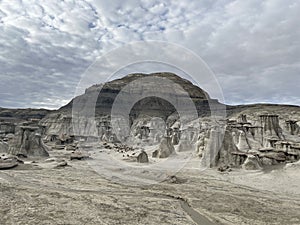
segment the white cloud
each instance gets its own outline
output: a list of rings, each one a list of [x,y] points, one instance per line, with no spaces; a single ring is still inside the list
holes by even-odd
[[[239,1],[230,0],[212,1],[160,1],[156,0],[130,1],[100,1],[86,0],[66,1],[50,0],[42,1],[26,0],[20,1],[2,0],[0,4],[0,65],[1,90],[0,107],[33,107],[51,105],[51,107],[59,107],[72,98],[77,84],[83,71],[100,55],[132,41],[147,40],[160,40],[173,42],[184,46],[194,51],[205,60],[216,74],[224,91],[226,103],[269,102],[300,104],[298,84],[299,84],[300,32],[298,28],[300,6],[300,2],[293,0],[282,1],[278,0],[270,1],[249,0]]]

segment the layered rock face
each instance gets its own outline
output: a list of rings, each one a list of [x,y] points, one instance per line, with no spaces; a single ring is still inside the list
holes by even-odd
[[[39,120],[43,118],[51,112],[50,110],[42,109],[33,109],[29,108],[25,109],[10,109],[0,108],[0,123],[4,123],[8,122],[9,123],[13,123],[32,120]],[[2,130],[1,128],[0,131]]]
[[[250,165],[254,160],[253,155],[260,166],[272,165],[284,162],[294,161],[299,159],[298,143],[300,142],[299,137],[299,126],[296,120],[290,119],[289,110],[294,111],[295,119],[300,118],[299,107],[288,107],[288,111],[285,106],[273,105],[227,106],[228,112],[228,119],[225,121],[215,121],[210,116],[210,110],[209,103],[220,104],[216,101],[210,99],[206,92],[195,86],[190,82],[170,73],[158,73],[146,76],[160,77],[165,79],[169,79],[178,84],[187,92],[195,105],[200,119],[194,121],[190,123],[190,130],[182,126],[176,107],[163,99],[155,97],[148,97],[143,99],[135,104],[130,111],[131,139],[131,143],[138,143],[159,144],[160,147],[154,152],[153,156],[162,158],[167,157],[174,152],[180,153],[193,150],[201,158],[212,167],[222,166],[241,167],[248,159]],[[95,125],[88,121],[84,123],[84,129],[90,130],[98,126],[98,135],[104,141],[115,140],[110,123],[109,115],[113,103],[120,92],[127,84],[145,76],[142,74],[133,74],[121,79],[110,82],[103,86],[97,85],[87,89],[85,95],[79,97],[61,110],[68,110],[75,100],[79,103],[79,107],[86,108],[86,100],[102,88],[96,103],[96,118],[99,117],[99,123]],[[163,92],[166,96],[171,92],[167,87],[161,86],[158,91]],[[133,97],[138,91],[134,85],[130,90],[130,93]],[[153,122],[153,118],[158,118],[162,121],[161,125]],[[180,96],[182,92],[178,90],[171,93]],[[261,168],[256,166],[246,168]],[[143,86],[143,90],[147,89],[147,86]],[[127,105],[126,98],[123,105]]]
[[[153,96],[149,96],[139,100],[133,106],[130,112],[130,120],[131,126],[137,118],[144,116],[159,117],[166,121],[170,116],[176,112],[174,105],[167,101],[164,97],[166,96],[185,102],[191,99],[197,111],[200,116],[210,116],[210,104],[216,106],[221,105],[217,100],[211,99],[207,93],[187,80],[183,79],[176,75],[171,73],[155,73],[153,74],[132,74],[120,79],[103,84],[95,85],[87,89],[84,94],[75,98],[68,104],[57,111],[50,114],[42,120],[42,124],[48,127],[47,133],[65,133],[70,134],[73,132],[72,127],[72,108],[75,104],[75,111],[79,114],[85,116],[78,116],[75,120],[75,124],[79,124],[84,129],[76,129],[82,131],[86,131],[86,134],[82,133],[79,135],[92,135],[92,133],[103,119],[111,115],[112,106],[121,90],[123,96],[128,95],[128,98],[124,97],[122,101],[124,108],[132,103],[132,99],[144,92],[153,92]],[[153,85],[141,82],[131,86],[129,85],[144,78],[149,80],[154,79]],[[179,88],[173,90],[170,84],[178,85]],[[155,92],[159,93],[163,97],[155,96]],[[96,122],[89,119],[93,117],[96,117]],[[159,79],[166,82],[160,82],[155,79]],[[154,86],[158,91],[147,89],[153,89]],[[188,107],[181,106],[188,111]],[[93,135],[99,135],[95,131]],[[90,100],[95,98],[95,102]]]
[[[207,93],[187,80],[183,79],[176,75],[171,73],[154,73],[152,74],[130,74],[123,78],[108,82],[104,84],[95,85],[87,89],[84,95],[79,96],[74,99],[68,104],[60,109],[63,110],[71,110],[72,106],[74,102],[83,110],[85,108],[94,107],[94,105],[87,105],[88,103],[87,99],[88,99],[96,93],[98,97],[95,107],[97,116],[101,116],[110,114],[112,105],[116,97],[125,86],[139,79],[144,78],[161,78],[169,81],[181,86],[185,92],[187,92],[194,102],[199,112],[206,115],[210,113],[204,106],[208,106],[208,100],[213,101],[217,103],[217,100],[212,100]],[[166,106],[156,99],[152,100],[154,101],[144,100],[138,106],[136,112],[137,114],[141,110],[140,106],[151,103],[153,109],[160,109],[160,111],[166,110],[167,111],[171,110],[169,106]],[[158,82],[157,87],[160,92],[164,92],[168,96],[168,92],[172,91],[172,94],[179,95],[183,95],[181,90],[170,90],[167,86],[162,86]],[[139,89],[142,84],[138,83],[136,86],[132,86],[130,91],[132,96],[136,92],[146,91],[147,85],[143,86],[144,90]]]
[[[67,105],[56,111],[49,112],[44,118],[43,110],[40,116],[42,120],[28,122],[33,115],[38,116],[39,111],[33,111],[26,117],[24,111],[17,113],[16,120],[11,121],[7,120],[0,123],[0,150],[16,155],[21,154],[31,156],[47,156],[48,149],[43,140],[50,142],[58,148],[76,150],[77,146],[73,141],[80,143],[86,141],[116,144],[122,142],[134,146],[155,146],[154,150],[140,155],[138,162],[144,162],[162,159],[175,155],[194,154],[207,166],[227,168],[232,167],[239,167],[247,169],[258,169],[262,167],[276,164],[296,161],[300,159],[300,127],[298,121],[300,117],[300,107],[292,106],[268,105],[234,106],[226,106],[228,114],[226,118],[211,117],[210,103],[217,108],[223,105],[210,98],[207,93],[190,82],[170,73],[156,73],[151,75],[139,74],[132,74],[120,79],[109,82],[103,85],[95,85],[87,89],[84,94],[75,98]],[[127,98],[121,99],[119,107],[125,109],[131,106],[128,112],[129,118],[128,122],[129,132],[123,128],[124,122],[121,117],[115,122],[121,124],[118,130],[114,130],[111,115],[120,93]],[[182,102],[184,115],[190,115],[192,111],[188,104],[183,104],[191,100],[196,109],[197,117],[192,120],[187,120],[181,116],[174,102]],[[130,86],[130,84],[144,78],[158,78],[162,82],[146,83],[140,83]],[[135,98],[144,92],[153,93],[153,96],[147,96],[141,99]],[[169,88],[172,83],[179,85],[179,89]],[[22,116],[27,119],[27,123],[20,122]],[[11,112],[1,109],[0,114]],[[76,113],[72,112],[72,105],[76,108]],[[132,104],[132,99],[139,99]],[[171,98],[177,101],[171,102]],[[160,95],[156,96],[157,91]],[[91,99],[95,99],[94,103]]]
[[[272,136],[280,138],[282,138],[282,130],[279,124],[279,120],[278,115],[260,115],[261,125],[263,129],[264,134],[268,136]]]

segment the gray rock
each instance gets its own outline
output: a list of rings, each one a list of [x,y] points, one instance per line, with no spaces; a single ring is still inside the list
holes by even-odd
[[[0,160],[0,170],[10,169],[15,167],[19,165],[18,164],[16,161],[2,162]]]
[[[4,153],[8,152],[9,146],[7,142],[4,142],[0,141],[0,152]]]
[[[82,160],[90,158],[90,156],[86,153],[79,151],[74,151],[76,152],[72,152],[70,158],[70,160]]]
[[[0,158],[0,170],[10,169],[15,167],[18,166],[19,163],[23,163],[24,162],[20,160],[16,157],[11,155],[2,155]]]
[[[60,168],[68,166],[68,163],[66,161],[63,161],[59,162],[56,166],[56,168]]]
[[[258,170],[262,169],[260,165],[260,163],[257,157],[253,155],[249,155],[246,160],[242,166],[243,169],[248,170]]]
[[[146,152],[142,151],[137,157],[137,162],[142,163],[148,163],[149,161],[148,156]]]
[[[261,160],[262,165],[264,166],[268,166],[273,165],[273,160],[269,158],[265,157],[262,157]]]
[[[48,157],[49,155],[48,151],[49,149],[43,142],[43,141],[39,132],[39,127],[23,126],[21,126],[15,137],[10,143],[9,149],[8,152],[9,153],[13,155],[22,154],[26,156]]]
[[[173,146],[171,142],[171,138],[169,137],[164,137],[161,142],[158,149],[156,150],[152,153],[152,157],[157,158],[166,158],[168,157],[175,152],[174,146]]]

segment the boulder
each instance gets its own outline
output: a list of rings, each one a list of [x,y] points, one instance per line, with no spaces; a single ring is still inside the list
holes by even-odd
[[[44,161],[46,162],[53,162],[57,161],[57,158],[49,158]]]
[[[62,161],[58,163],[55,168],[62,168],[68,166],[68,163],[66,161]]]
[[[137,157],[137,162],[142,163],[148,163],[149,161],[148,156],[146,152],[142,151]]]
[[[269,158],[265,157],[262,157],[261,160],[263,166],[268,166],[273,165],[273,160]]]
[[[262,169],[260,165],[260,163],[257,157],[253,155],[248,155],[247,159],[246,160],[242,166],[243,169],[248,170],[258,170]]]
[[[17,166],[18,166],[19,163],[23,163],[23,161],[19,160],[17,157],[9,155],[2,155],[0,158],[0,170],[9,169],[13,168]]]
[[[173,175],[172,176],[168,176],[165,181],[166,182],[172,184],[179,184],[186,183],[187,181],[187,179],[176,177],[178,176]]]
[[[0,161],[0,170],[10,169],[15,167],[19,165],[18,164],[16,161],[10,161],[6,162]]]
[[[0,157],[0,161],[3,161],[1,162],[6,161],[4,162],[12,161],[16,161],[17,163],[24,164],[24,163],[19,157],[12,155],[6,154],[2,154]]]
[[[231,172],[232,170],[229,165],[221,165],[223,166],[219,166],[218,169],[219,172]]]
[[[79,151],[74,151],[76,152],[72,152],[70,158],[70,160],[81,160],[88,159],[90,156],[86,153]]]

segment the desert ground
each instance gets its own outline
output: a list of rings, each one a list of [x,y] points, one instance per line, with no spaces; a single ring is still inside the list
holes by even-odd
[[[161,182],[151,184],[123,183],[99,175],[89,163],[93,159],[68,161],[66,166],[58,162],[64,158],[64,154],[52,152],[52,160],[29,158],[17,167],[9,170],[0,171],[0,199],[1,203],[0,216],[0,224],[153,224],[222,224],[226,225],[247,224],[291,224],[295,225],[300,224],[300,191],[299,187],[300,173],[300,165],[296,163],[280,168],[269,168],[262,171],[247,171],[240,169],[234,169],[230,172],[219,172],[215,169],[199,170],[195,169],[192,160],[177,173],[171,175]]]

